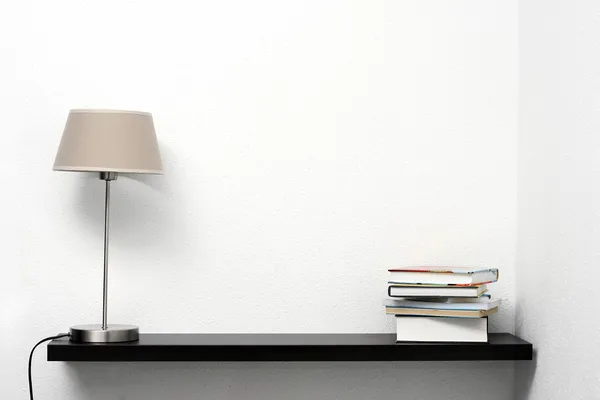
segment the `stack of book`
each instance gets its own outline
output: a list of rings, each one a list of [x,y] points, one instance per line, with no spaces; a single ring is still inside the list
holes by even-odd
[[[488,342],[488,316],[497,312],[501,300],[492,299],[487,292],[487,284],[498,281],[498,269],[489,269],[454,267],[408,267],[388,270],[391,275],[388,284],[388,298],[385,302],[386,314],[396,315],[397,333],[397,342]]]

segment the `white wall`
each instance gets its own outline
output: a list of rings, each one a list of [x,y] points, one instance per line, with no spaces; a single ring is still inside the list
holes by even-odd
[[[73,323],[99,322],[101,287],[102,186],[95,176],[50,171],[68,109],[81,106],[142,109],[153,112],[166,167],[164,177],[120,178],[114,185],[109,320],[139,324],[143,332],[391,332],[393,319],[385,316],[381,305],[388,267],[407,264],[471,264],[502,268],[501,280],[492,293],[505,299],[501,313],[492,320],[494,331],[513,331],[517,169],[517,0],[355,1],[98,1],[15,1],[0,17],[0,92],[3,210],[0,386],[4,399],[26,399],[26,354],[38,338],[66,330]],[[277,398],[366,399],[510,399],[513,394],[513,363],[173,364],[49,364],[40,350],[34,368],[38,399],[273,399]]]
[[[522,399],[600,399],[600,347],[597,343],[600,327],[593,302],[600,277],[598,246],[600,242],[600,192],[597,185],[600,180],[599,152],[600,148],[600,53],[598,49],[600,33],[600,2],[593,0],[581,1],[553,0],[521,0],[520,6],[520,154],[517,333],[535,344],[537,354],[536,362],[521,364],[517,392]]]

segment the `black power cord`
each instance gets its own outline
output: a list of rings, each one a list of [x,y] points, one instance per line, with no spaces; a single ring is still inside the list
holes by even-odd
[[[43,339],[38,342],[33,348],[31,351],[29,358],[28,367],[28,374],[29,388],[30,400],[34,400],[33,390],[32,377],[32,360],[35,349],[41,344],[47,341],[48,341],[61,338],[71,336],[69,335],[71,334],[68,333],[64,334],[60,334],[55,336],[51,336]]]

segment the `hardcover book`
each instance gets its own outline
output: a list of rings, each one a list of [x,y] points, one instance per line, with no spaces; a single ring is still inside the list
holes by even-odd
[[[389,281],[390,285],[388,288],[388,296],[393,297],[446,297],[477,298],[487,292],[487,285],[471,286],[461,286],[429,285],[407,284],[397,284]]]
[[[495,307],[488,310],[461,310],[439,309],[417,308],[390,306],[386,306],[386,313],[390,315],[394,315],[398,316],[403,315],[419,316],[440,317],[470,318],[482,318],[497,313],[499,307]]]
[[[483,318],[470,319],[466,318],[442,318],[420,317],[396,317],[397,333],[397,342],[488,342],[488,318]]]
[[[400,268],[390,269],[390,282],[401,284],[407,283],[422,284],[455,285],[469,286],[485,284],[494,282],[498,280],[498,269],[492,268],[485,269],[469,267],[406,267]]]
[[[458,299],[454,298],[444,299],[426,299],[422,300],[416,299],[387,299],[383,302],[386,307],[425,309],[450,310],[470,310],[472,311],[483,310],[483,311],[498,307],[500,303],[500,299],[491,300],[487,297],[480,297],[482,298],[468,299]]]

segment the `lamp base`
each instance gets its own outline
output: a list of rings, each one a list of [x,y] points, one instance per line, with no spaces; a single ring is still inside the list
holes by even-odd
[[[77,325],[70,328],[71,337],[71,341],[75,342],[90,343],[107,343],[130,342],[139,340],[139,327],[132,325],[108,325],[107,329],[102,329],[101,324],[92,324],[88,325]]]

